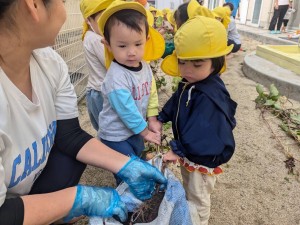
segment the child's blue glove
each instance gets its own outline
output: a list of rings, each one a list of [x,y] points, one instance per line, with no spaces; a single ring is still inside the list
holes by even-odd
[[[137,198],[141,200],[145,200],[151,198],[155,188],[156,183],[167,185],[167,180],[161,173],[158,169],[146,162],[142,160],[136,156],[132,156],[130,159],[121,169],[116,175],[128,184],[130,190]]]
[[[96,216],[104,218],[115,216],[119,217],[122,222],[126,221],[127,217],[127,209],[124,203],[120,199],[119,195],[115,189],[106,187],[104,188],[88,186],[78,185],[75,200],[73,204],[72,208],[67,216],[63,219],[66,223],[76,217],[83,216],[81,215],[90,216]]]

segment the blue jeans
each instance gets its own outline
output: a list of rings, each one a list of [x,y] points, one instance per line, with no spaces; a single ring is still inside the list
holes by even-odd
[[[102,111],[103,107],[103,98],[101,92],[93,89],[86,91],[86,100],[88,112],[90,119],[92,125],[94,129],[98,131],[99,127],[98,122],[99,124],[99,113]]]
[[[101,142],[111,148],[127,156],[135,155],[139,157],[140,157],[145,147],[144,145],[144,141],[141,135],[133,135],[126,140],[118,142],[103,140],[105,139],[101,139]],[[115,174],[114,176],[116,180],[116,184],[118,185],[121,183],[121,179],[119,179]]]
[[[231,53],[235,53],[240,50],[241,46],[241,44],[237,44],[232,40],[228,39],[227,46],[228,46],[232,44],[234,45],[233,49],[232,49]]]

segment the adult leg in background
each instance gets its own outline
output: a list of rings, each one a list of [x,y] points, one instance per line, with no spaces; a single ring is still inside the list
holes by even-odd
[[[279,11],[279,13],[277,25],[277,30],[281,31],[280,30],[282,25],[283,19],[289,7],[289,5],[280,5],[278,9]]]
[[[279,9],[275,9],[274,7],[274,11],[273,16],[270,23],[269,28],[270,32],[271,31],[275,30],[275,28],[279,15]]]

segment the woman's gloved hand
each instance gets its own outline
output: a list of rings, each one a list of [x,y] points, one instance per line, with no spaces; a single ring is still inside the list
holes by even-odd
[[[73,204],[72,208],[67,216],[63,219],[65,223],[76,217],[82,216],[83,215],[91,217],[92,216],[96,216],[104,218],[115,216],[119,217],[120,220],[124,222],[127,218],[127,209],[124,203],[120,199],[120,197],[115,189],[106,187],[105,188],[97,187],[90,186],[78,185],[75,200]]]
[[[142,160],[136,156],[132,156],[130,159],[121,169],[116,175],[121,179],[128,184],[130,190],[137,198],[141,200],[145,200],[151,198],[155,188],[156,183],[162,184],[166,186],[167,180],[158,169],[146,162]]]

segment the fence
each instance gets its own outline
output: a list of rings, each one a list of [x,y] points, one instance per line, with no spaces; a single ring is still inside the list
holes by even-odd
[[[60,54],[67,64],[69,69],[69,73],[71,81],[75,88],[76,93],[79,101],[84,97],[85,93],[85,89],[87,84],[87,80],[88,72],[85,61],[81,37],[82,33],[82,25],[83,19],[80,11],[79,4],[80,0],[67,0],[65,4],[67,12],[67,19],[60,32],[53,47]]]

